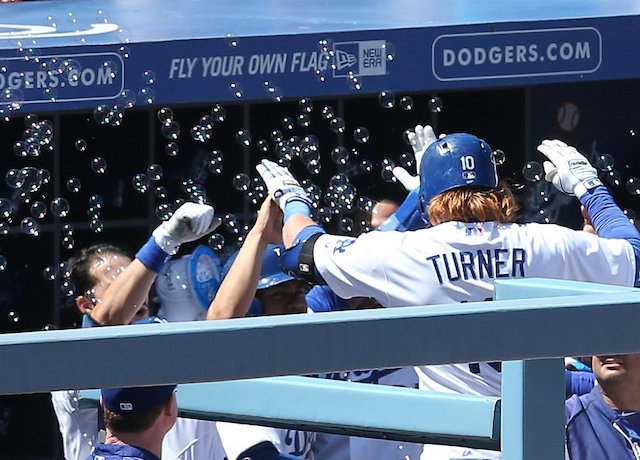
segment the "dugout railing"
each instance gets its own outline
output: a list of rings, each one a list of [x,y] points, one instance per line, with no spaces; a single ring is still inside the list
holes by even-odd
[[[284,426],[293,425],[322,431],[428,442],[448,442],[469,446],[501,448],[504,459],[563,459],[564,423],[564,389],[563,356],[639,352],[640,344],[637,327],[640,316],[640,291],[630,288],[538,279],[496,282],[495,302],[472,303],[229,320],[19,333],[0,336],[0,364],[7,375],[0,383],[0,394],[20,394],[62,389],[253,379],[238,382],[198,383],[181,387],[179,403],[184,414],[202,418],[232,420]],[[498,360],[503,361],[503,386],[501,399],[438,394],[406,389],[297,377],[275,377],[341,370]],[[96,392],[81,392],[91,400]]]

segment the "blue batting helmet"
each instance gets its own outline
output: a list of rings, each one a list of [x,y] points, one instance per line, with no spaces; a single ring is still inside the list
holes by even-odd
[[[259,290],[271,287],[287,281],[293,280],[294,278],[283,271],[280,265],[280,256],[285,250],[283,245],[269,244],[263,258],[260,276],[257,288]]]
[[[477,187],[496,188],[498,184],[498,178],[492,150],[486,142],[471,134],[455,133],[444,137],[436,141],[429,146],[423,156],[420,166],[420,186],[418,198],[418,206],[423,217],[428,223],[428,210],[430,199],[443,192],[460,187]]]

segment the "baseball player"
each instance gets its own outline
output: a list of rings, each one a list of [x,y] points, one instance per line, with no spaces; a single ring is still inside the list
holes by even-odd
[[[105,442],[98,445],[86,460],[156,460],[160,460],[163,438],[173,426],[177,420],[178,410],[175,394],[176,385],[160,386],[105,389],[101,390],[101,404],[104,409],[104,417],[107,430]]]
[[[485,141],[469,134],[459,133],[428,140],[420,166],[417,205],[422,217],[431,227],[402,233],[394,231],[367,233],[356,238],[328,235],[310,217],[310,200],[289,171],[265,159],[257,168],[271,194],[284,212],[283,241],[289,249],[283,256],[283,267],[296,276],[318,283],[327,283],[340,297],[370,296],[386,307],[453,303],[491,299],[495,280],[540,277],[632,286],[638,284],[638,258],[640,254],[640,234],[618,207],[585,157],[575,149],[558,140],[544,140],[537,149],[549,159],[544,164],[547,180],[564,193],[576,196],[585,208],[599,236],[550,224],[515,224],[516,205],[513,196],[506,186],[499,183],[491,149]],[[486,395],[500,395],[500,363],[470,363],[418,367],[420,388],[445,392]],[[498,458],[498,453],[474,451],[445,446],[423,450],[422,459],[481,458]],[[383,255],[377,248],[385,248]]]
[[[212,231],[220,224],[211,206],[193,203],[184,203],[169,220],[161,224],[132,260],[121,249],[111,245],[96,245],[81,251],[79,255],[70,260],[71,276],[78,294],[75,300],[77,307],[83,314],[83,327],[165,321],[155,317],[150,318],[147,303],[148,292],[156,277],[178,250],[180,244],[198,239]],[[77,392],[72,390],[52,392],[52,401],[59,422],[66,460],[81,460],[89,455],[95,443],[98,430],[97,410],[78,408]],[[180,418],[163,440],[163,458],[185,460],[206,459],[223,460],[225,456],[214,422]]]

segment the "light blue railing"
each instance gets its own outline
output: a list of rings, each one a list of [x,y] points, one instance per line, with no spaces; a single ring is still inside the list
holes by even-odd
[[[521,280],[496,283],[496,301],[477,303],[240,319],[211,322],[178,323],[0,335],[0,366],[4,371],[0,394],[32,393],[59,389],[218,381],[410,365],[502,360],[504,365],[502,399],[445,395],[414,390],[296,377],[285,377],[184,386],[179,393],[182,412],[204,418],[255,422],[281,426],[296,425],[324,431],[498,448],[500,441],[504,459],[563,459],[564,393],[563,356],[640,352],[640,336],[636,331],[640,320],[640,291],[628,288],[548,280]]]

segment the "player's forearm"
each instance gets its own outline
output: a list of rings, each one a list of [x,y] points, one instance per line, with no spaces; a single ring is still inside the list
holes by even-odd
[[[284,223],[283,228],[283,241],[286,248],[290,248],[297,235],[305,228],[309,226],[317,226],[318,224],[311,219],[308,215],[300,214],[294,214],[287,219]]]
[[[91,313],[92,320],[104,325],[118,325],[129,324],[141,306],[146,303],[149,291],[156,277],[157,273],[148,268],[138,259],[134,259],[121,274],[116,277],[106,290],[100,302],[96,304]]]
[[[247,235],[245,241],[209,308],[207,314],[207,320],[224,319],[246,316],[256,292],[262,262],[268,243],[267,239],[261,228],[254,228]]]

